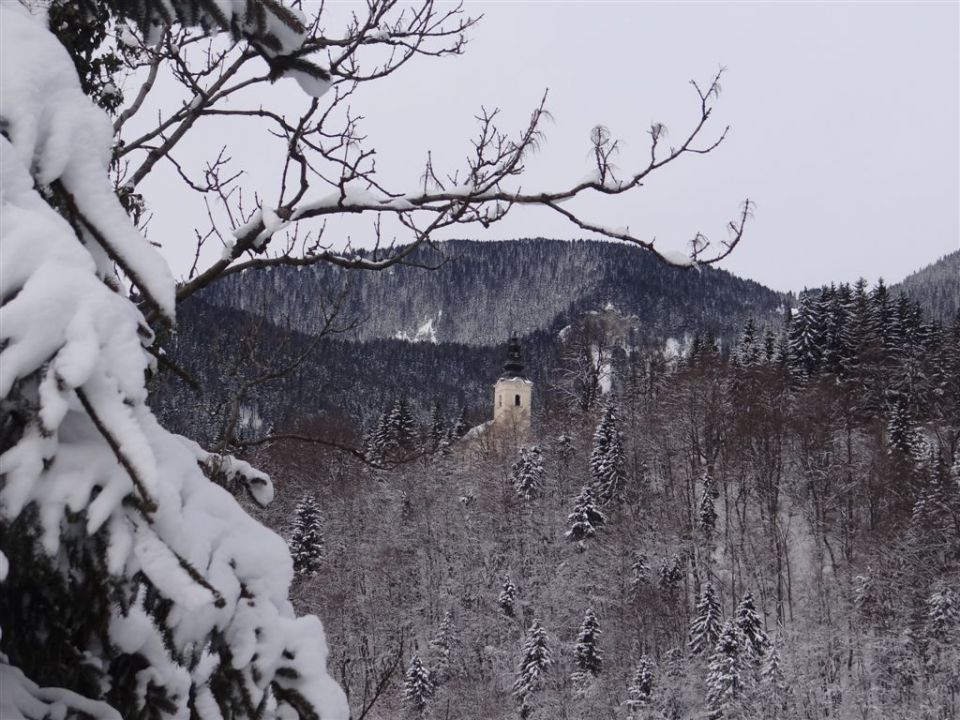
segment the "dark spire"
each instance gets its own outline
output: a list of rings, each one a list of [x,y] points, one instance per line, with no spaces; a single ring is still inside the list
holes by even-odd
[[[503,371],[502,378],[512,377],[525,378],[524,366],[522,359],[520,342],[516,335],[511,335],[508,345],[507,359],[503,366]]]

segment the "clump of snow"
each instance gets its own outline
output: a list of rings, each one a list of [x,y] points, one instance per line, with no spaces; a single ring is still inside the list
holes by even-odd
[[[666,250],[664,251],[659,251],[660,255],[670,264],[681,267],[692,267],[695,263],[691,257],[685,253],[677,250]]]
[[[230,493],[206,475],[242,482],[260,503],[274,496],[269,477],[236,458],[205,453],[197,444],[163,430],[148,407],[144,376],[152,361],[143,346],[153,338],[140,311],[119,288],[110,261],[117,261],[137,287],[172,319],[174,286],[168,267],[128,219],[110,186],[105,168],[112,140],[108,118],[82,94],[74,67],[57,39],[16,3],[0,3],[0,37],[4,50],[0,88],[0,115],[9,122],[0,141],[0,297],[0,405],[32,408],[20,438],[0,456],[0,518],[13,522],[28,506],[38,509],[41,547],[64,572],[81,573],[70,564],[64,538],[72,517],[85,512],[87,533],[104,532],[107,539],[107,567],[132,602],[125,613],[118,604],[110,611],[110,637],[120,648],[135,648],[149,661],[149,682],[166,690],[177,709],[171,716],[187,717],[191,694],[217,715],[209,684],[217,659],[191,671],[176,661],[202,649],[216,632],[228,639],[238,680],[256,705],[270,693],[271,683],[298,690],[324,719],[347,718],[346,698],[326,672],[327,649],[322,626],[314,616],[296,618],[287,596],[294,572],[285,541],[247,515]],[[75,708],[93,717],[118,718],[108,707],[61,690],[39,689],[0,656],[0,717],[60,716],[45,706]],[[93,229],[83,231],[83,241],[37,190],[58,180]],[[168,636],[142,608],[143,582],[142,577],[172,604],[166,622]],[[267,717],[288,717],[291,711],[273,697]],[[7,556],[2,556],[0,578],[8,572]]]

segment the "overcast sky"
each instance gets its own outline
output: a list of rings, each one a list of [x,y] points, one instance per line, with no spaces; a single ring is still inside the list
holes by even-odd
[[[698,102],[688,80],[707,81],[720,65],[727,68],[713,130],[732,127],[728,140],[710,155],[688,157],[653,177],[647,186],[616,202],[600,199],[579,203],[579,212],[605,226],[629,226],[634,235],[655,236],[664,247],[680,247],[698,230],[719,239],[744,198],[755,200],[758,209],[742,244],[721,267],[784,291],[835,281],[883,277],[893,282],[959,247],[960,227],[960,9],[959,3],[776,2],[724,3],[561,2],[467,2],[467,13],[485,15],[463,57],[413,63],[385,81],[367,84],[353,106],[366,117],[364,127],[378,151],[378,169],[397,186],[415,187],[427,150],[454,166],[465,155],[479,105],[503,108],[504,126],[519,131],[546,87],[554,122],[546,126],[547,142],[530,163],[524,190],[581,179],[588,168],[589,129],[601,123],[625,143],[618,163],[625,171],[645,161],[650,122],[664,122],[675,139],[697,120]],[[163,186],[169,178],[159,174],[146,189],[161,222],[150,235],[162,241],[178,275],[188,267],[190,233],[177,226],[192,217]],[[531,236],[578,238],[584,234],[545,212],[519,210],[489,231],[461,227],[456,236],[504,239]],[[262,91],[264,105],[302,101],[297,85],[285,81]],[[256,188],[263,148],[239,148],[234,152]],[[193,142],[230,142],[230,130],[212,120]],[[355,243],[364,231],[350,228]]]

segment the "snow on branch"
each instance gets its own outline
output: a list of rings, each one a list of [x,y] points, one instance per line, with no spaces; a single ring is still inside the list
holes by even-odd
[[[79,597],[99,599],[101,609],[90,607],[91,645],[59,647],[72,639],[30,637],[43,629],[3,619],[9,657],[0,657],[0,716],[46,716],[71,710],[98,718],[132,717],[161,708],[165,716],[214,716],[215,709],[233,707],[233,716],[347,718],[346,699],[326,671],[327,650],[322,626],[315,616],[297,618],[287,597],[294,569],[284,540],[248,516],[230,493],[205,476],[204,470],[245,485],[259,502],[270,502],[273,491],[269,478],[236,458],[210,454],[161,428],[148,406],[145,378],[155,361],[146,348],[154,338],[140,309],[125,293],[113,265],[131,282],[152,314],[173,322],[174,286],[168,267],[128,219],[106,177],[112,139],[111,122],[81,91],[72,61],[54,36],[17,3],[1,3],[0,38],[4,54],[0,79],[0,248],[0,407],[6,417],[0,467],[1,583],[13,583],[28,606],[35,597],[38,614]],[[132,654],[147,664],[130,692],[111,695],[126,704],[112,710],[97,697],[86,699],[66,689],[42,689],[27,678],[44,669],[42,653],[16,654],[16,649],[49,643],[49,652],[89,656],[103,694],[123,680],[117,659]]]

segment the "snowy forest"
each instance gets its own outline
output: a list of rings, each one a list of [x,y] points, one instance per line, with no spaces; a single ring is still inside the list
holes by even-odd
[[[666,166],[696,164],[722,146],[730,130],[714,120],[723,68],[690,83],[687,124],[672,131],[655,121],[639,135],[639,162],[605,126],[594,127],[584,148],[588,174],[541,187],[527,181],[527,162],[546,148],[547,94],[515,128],[495,109],[481,106],[464,160],[427,156],[420,180],[402,189],[383,173],[351,101],[369,85],[386,94],[397,70],[462,55],[480,19],[452,2],[371,0],[342,12],[325,4],[260,0],[7,0],[0,13],[0,720],[320,720],[557,718],[631,720],[946,720],[960,716],[960,292],[956,252],[893,287],[864,280],[781,294],[721,269],[750,231],[755,205],[744,199],[712,240],[695,228],[683,252],[579,214],[577,200],[594,194],[627,204]],[[460,241],[530,208],[556,215],[587,240]],[[171,239],[155,229],[154,198],[180,192],[204,219],[189,238],[190,270],[175,278]],[[522,385],[532,396],[532,424],[497,424],[491,390],[498,377]],[[255,183],[219,139],[236,122],[277,166]],[[359,218],[368,224],[362,242],[336,224]],[[206,132],[206,157],[186,140]]]

